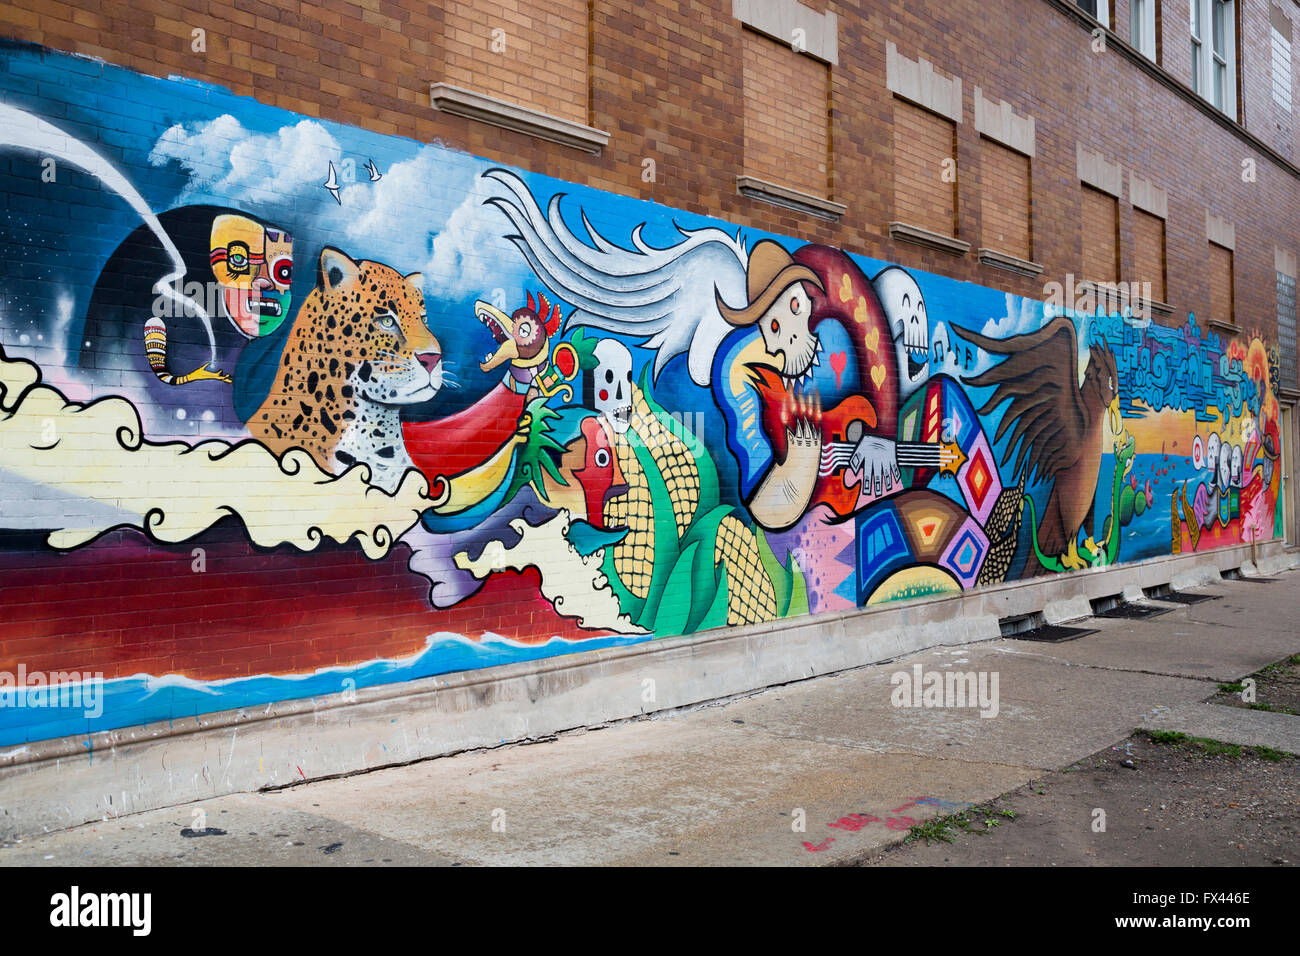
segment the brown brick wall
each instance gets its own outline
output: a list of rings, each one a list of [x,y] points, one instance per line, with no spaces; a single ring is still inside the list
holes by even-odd
[[[1207,197],[1236,224],[1237,321],[1272,337],[1275,324],[1273,243],[1300,248],[1300,176],[1124,58],[1113,48],[1094,55],[1086,26],[1050,0],[913,0],[905,4],[811,3],[839,14],[840,63],[831,70],[831,193],[850,207],[838,224],[816,219],[737,194],[734,178],[745,171],[743,26],[733,18],[731,0],[591,0],[589,123],[612,134],[608,147],[596,156],[429,109],[428,84],[446,76],[445,5],[381,0],[0,0],[0,33],[104,59],[154,75],[183,74],[310,115],[448,145],[546,174],[704,214],[1025,295],[1043,296],[1043,284],[1079,272],[1083,252],[1075,152],[1078,141],[1168,190],[1167,300],[1176,309],[1170,324],[1211,307],[1204,225]],[[969,93],[977,83],[990,100],[1005,100],[1037,120],[1033,203],[1034,259],[1045,266],[1040,279],[1022,278],[980,263],[975,255],[957,256],[889,239],[888,222],[895,219],[893,97],[885,85],[885,41],[964,81],[964,119],[956,128],[958,236],[975,242],[982,235],[981,150]],[[1188,0],[1161,0],[1162,66],[1181,84],[1189,80]],[[1247,127],[1264,138],[1266,121],[1250,105],[1270,74],[1247,45],[1244,78]],[[1267,20],[1269,0],[1239,0],[1245,33]],[[1133,220],[1125,203],[1120,248],[1131,257]],[[551,49],[547,61],[581,64],[582,50]],[[207,52],[191,52],[190,28],[207,29]],[[1242,182],[1240,160],[1256,160],[1257,182]],[[1127,36],[1126,3],[1120,2],[1114,20],[1120,36]],[[644,158],[657,161],[655,182],[641,181]],[[1297,157],[1294,140],[1283,156]]]
[[[443,4],[445,81],[581,123],[588,121],[588,0],[546,0],[540,3],[527,0],[448,0]]]
[[[1114,197],[1084,184],[1081,193],[1081,214],[1079,218],[1081,229],[1082,255],[1080,276],[1086,280],[1098,282],[1114,282],[1119,280],[1118,200]]]
[[[980,186],[983,219],[981,245],[1028,260],[1032,260],[1031,198],[1031,167],[1029,158],[989,139],[981,139],[982,176]]]
[[[944,182],[945,162],[956,158],[955,125],[951,121],[896,97],[893,104],[893,120],[894,219],[946,235],[954,235],[956,231],[956,182]]]
[[[745,29],[742,34],[744,109],[744,164],[746,173],[817,195],[827,194],[829,130],[827,104],[828,66],[767,37]]]
[[[1134,209],[1133,237],[1133,269],[1130,281],[1150,284],[1152,297],[1158,301],[1166,302],[1165,261],[1165,222],[1158,217],[1140,210]]]
[[[1235,297],[1234,252],[1214,243],[1209,243],[1207,268],[1210,284],[1210,318],[1228,322],[1236,322]],[[1276,289],[1275,283],[1272,289],[1275,299]]]

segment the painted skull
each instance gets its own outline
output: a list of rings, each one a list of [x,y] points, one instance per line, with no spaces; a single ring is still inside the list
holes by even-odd
[[[267,227],[243,215],[224,214],[214,218],[210,236],[210,261],[213,273],[222,288],[222,303],[226,315],[241,333],[250,338],[266,335],[278,328],[288,315],[291,298],[292,266],[292,238],[287,232]]]
[[[1231,472],[1232,446],[1224,442],[1220,445],[1219,454],[1217,476],[1218,483],[1221,491],[1226,491],[1231,484]]]
[[[1230,477],[1231,485],[1238,488],[1242,487],[1243,471],[1243,451],[1240,446],[1234,445],[1232,449],[1231,460],[1231,468]]]
[[[591,389],[590,400],[616,434],[623,434],[629,426],[631,411],[632,361],[630,352],[626,346],[614,339],[603,339],[596,344],[593,354],[598,363],[591,374]]]
[[[812,300],[801,282],[796,282],[784,290],[766,311],[758,322],[766,351],[774,358],[779,358],[781,374],[788,379],[800,379],[811,370],[818,351],[818,339],[809,328]]]
[[[872,282],[890,324],[900,379],[900,397],[906,399],[928,380],[929,374],[929,323],[923,298],[917,283],[907,271],[898,267],[890,267],[881,271]]]

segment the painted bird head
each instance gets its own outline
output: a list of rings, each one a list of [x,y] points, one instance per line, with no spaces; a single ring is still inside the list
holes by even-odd
[[[1105,409],[1108,417],[1107,424],[1112,435],[1119,437],[1124,432],[1119,397],[1117,368],[1114,353],[1103,345],[1093,345],[1090,350],[1088,363],[1085,370],[1082,391],[1092,409],[1098,410]]]
[[[488,354],[480,364],[480,370],[487,372],[507,362],[522,368],[536,367],[547,361],[549,337],[558,331],[562,312],[558,305],[552,306],[540,292],[536,303],[531,292],[527,296],[527,305],[517,309],[509,316],[489,303],[480,300],[475,303],[475,316],[492,334],[497,344],[496,350]]]

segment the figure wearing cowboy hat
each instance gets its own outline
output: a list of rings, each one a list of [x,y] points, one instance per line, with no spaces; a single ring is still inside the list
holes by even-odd
[[[747,302],[734,307],[717,297],[719,312],[736,330],[725,339],[714,359],[712,381],[715,398],[727,421],[728,445],[739,463],[741,494],[757,522],[771,531],[791,528],[813,505],[826,504],[842,519],[903,488],[895,451],[898,384],[888,319],[866,276],[846,254],[827,246],[805,245],[792,255],[775,241],[762,239],[750,251],[747,268]]]

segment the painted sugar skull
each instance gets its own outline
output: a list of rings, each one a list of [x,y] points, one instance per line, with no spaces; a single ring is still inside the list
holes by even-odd
[[[906,270],[898,267],[890,267],[881,271],[872,282],[890,324],[900,382],[899,388],[901,398],[906,399],[929,378],[929,322],[924,301],[918,284]]]
[[[786,380],[800,380],[812,370],[820,346],[817,336],[809,329],[813,303],[805,282],[821,289],[821,281],[812,269],[796,262],[784,248],[772,240],[760,240],[751,251],[746,269],[748,305],[734,309],[718,298],[719,313],[732,326],[758,325],[765,349],[773,365]]]
[[[630,423],[632,395],[632,361],[629,349],[616,339],[603,339],[595,345],[593,353],[597,363],[591,374],[589,395],[593,406],[605,419],[615,434],[624,434]]]
[[[226,315],[241,333],[250,339],[268,334],[278,328],[288,315],[291,301],[292,262],[292,237],[284,231],[265,226],[248,217],[235,214],[222,214],[213,220],[210,241],[210,259],[213,272],[222,289],[222,304]]]

